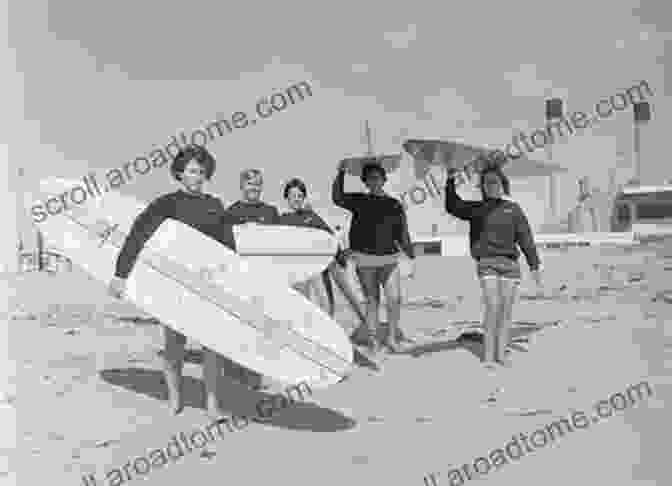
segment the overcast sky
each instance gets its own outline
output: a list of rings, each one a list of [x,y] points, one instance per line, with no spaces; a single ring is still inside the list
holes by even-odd
[[[10,156],[24,165],[29,182],[48,175],[79,176],[89,167],[116,167],[165,143],[180,130],[189,131],[238,110],[252,112],[257,100],[306,79],[312,84],[313,97],[249,128],[239,129],[209,145],[219,166],[211,190],[230,203],[238,198],[238,172],[245,167],[262,167],[266,176],[266,199],[283,207],[280,191],[282,182],[295,175],[305,178],[313,194],[316,207],[333,216],[328,190],[339,158],[363,153],[362,120],[370,119],[376,152],[399,152],[403,135],[451,138],[495,147],[508,143],[516,130],[531,131],[544,125],[544,98],[563,97],[567,111],[591,111],[596,101],[646,79],[654,91],[652,120],[642,135],[645,174],[655,180],[672,177],[667,145],[672,124],[666,67],[672,66],[672,37],[668,2],[594,1],[543,2],[524,0],[501,2],[439,2],[381,2],[233,2],[170,2],[150,0],[139,2],[10,1],[10,56],[15,62],[6,74],[11,95],[4,134],[10,145]],[[632,150],[632,114],[629,110],[554,148],[554,160],[571,170],[572,177],[587,175],[603,185],[609,167],[621,164],[620,177],[628,177]],[[138,177],[128,191],[146,200],[173,189],[165,170]],[[571,179],[563,190],[564,206],[574,197]],[[543,161],[543,150],[534,155]],[[353,178],[348,187],[359,187]]]

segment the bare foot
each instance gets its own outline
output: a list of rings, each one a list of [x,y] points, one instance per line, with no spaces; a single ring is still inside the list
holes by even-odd
[[[218,404],[210,403],[207,408],[207,414],[211,420],[215,420],[230,419],[232,418],[232,414],[228,411],[223,410]]]
[[[512,368],[511,350],[506,350],[503,357],[499,356],[496,360],[497,363],[506,368]]]
[[[170,400],[169,407],[171,414],[175,416],[180,414],[183,411],[184,407],[183,403],[181,399],[182,398],[174,398]]]
[[[385,345],[389,350],[389,351],[395,354],[403,352],[405,348],[400,343],[396,341],[396,339],[389,338],[385,341]]]

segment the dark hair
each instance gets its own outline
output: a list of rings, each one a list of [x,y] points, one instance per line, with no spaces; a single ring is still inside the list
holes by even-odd
[[[301,180],[297,178],[293,178],[285,184],[283,191],[283,195],[284,199],[287,199],[289,195],[289,191],[293,188],[298,188],[302,193],[305,199],[307,195],[307,189],[305,183]]]
[[[212,176],[215,170],[216,162],[214,158],[204,147],[196,145],[187,145],[180,150],[174,158],[169,170],[175,180],[179,180],[178,174],[182,174],[184,171],[186,166],[191,160],[195,160],[204,170],[206,180],[209,180]]]
[[[504,194],[510,197],[510,180],[504,173],[500,167],[495,165],[490,165],[481,170],[479,174],[481,195],[484,201],[486,198],[485,188],[483,182],[484,176],[489,173],[495,173],[499,178],[501,182]]]
[[[360,177],[361,181],[365,182],[368,176],[372,173],[379,172],[386,181],[387,178],[387,174],[384,168],[379,163],[375,162],[368,162],[363,165]]]

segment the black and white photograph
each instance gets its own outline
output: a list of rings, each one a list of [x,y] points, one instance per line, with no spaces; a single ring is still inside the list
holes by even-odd
[[[0,485],[179,486],[187,484],[364,486],[565,485],[664,486],[672,481],[664,442],[672,408],[672,163],[666,134],[672,124],[672,84],[665,81],[672,43],[672,16],[666,2],[607,1],[438,3],[342,2],[94,2],[6,0],[7,45],[3,79],[5,128],[0,147],[4,186],[0,194],[0,324],[4,330],[0,384]]]

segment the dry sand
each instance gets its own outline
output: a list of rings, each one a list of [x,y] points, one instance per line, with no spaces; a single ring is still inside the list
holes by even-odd
[[[524,282],[521,299],[514,311],[516,348],[512,368],[499,374],[505,390],[496,406],[483,404],[491,384],[479,361],[480,344],[455,342],[461,331],[475,329],[480,317],[480,296],[471,261],[465,258],[420,257],[415,281],[408,281],[402,323],[404,330],[421,342],[414,354],[387,357],[381,374],[362,371],[343,383],[315,393],[308,402],[279,413],[269,424],[252,424],[164,466],[153,468],[143,477],[133,472],[134,478],[124,484],[182,485],[186,484],[399,485],[422,485],[425,474],[437,472],[437,485],[450,485],[447,472],[508,443],[514,434],[530,433],[576,410],[590,411],[594,403],[648,379],[655,394],[599,423],[574,432],[482,477],[487,484],[592,484],[637,485],[670,484],[665,430],[669,430],[672,375],[672,291],[672,248],[660,245],[629,252],[621,250],[582,250],[545,254],[548,293],[537,299],[529,282]],[[76,272],[54,276],[32,274],[0,280],[8,305],[1,310],[8,330],[9,356],[0,396],[0,423],[3,431],[0,484],[84,484],[80,476],[94,474],[98,485],[119,484],[106,480],[106,473],[169,443],[173,435],[205,427],[209,422],[204,412],[200,365],[186,365],[187,409],[175,418],[166,411],[166,392],[156,354],[162,345],[159,329],[148,320],[121,321],[113,316],[139,316],[135,307],[106,298],[103,286]],[[222,379],[222,400],[237,414],[253,414],[255,401],[264,396]],[[337,318],[349,330],[356,323],[342,302]]]

